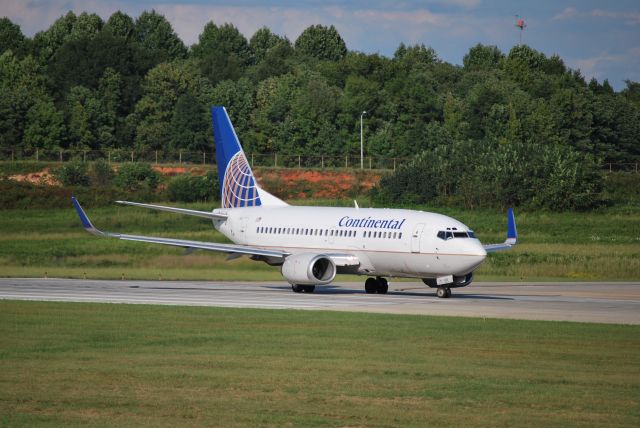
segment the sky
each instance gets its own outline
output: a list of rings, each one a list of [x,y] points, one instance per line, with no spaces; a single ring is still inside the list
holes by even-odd
[[[195,44],[206,22],[212,21],[217,24],[232,23],[249,39],[256,30],[264,26],[294,41],[305,28],[313,24],[335,25],[350,50],[392,56],[400,43],[411,44],[421,43],[434,48],[441,59],[453,64],[462,64],[463,56],[477,43],[498,46],[505,54],[522,38],[522,42],[548,55],[558,54],[571,69],[579,69],[588,80],[594,77],[601,82],[605,79],[617,90],[624,88],[626,79],[640,82],[640,0],[612,0],[606,1],[584,0],[495,0],[362,0],[348,1],[326,0],[288,0],[276,1],[254,0],[155,0],[104,1],[94,0],[0,0],[0,16],[6,16],[21,27],[24,34],[31,37],[37,32],[46,29],[58,18],[71,10],[78,14],[84,11],[98,14],[105,20],[115,11],[120,10],[135,18],[143,11],[154,9],[165,16],[186,45]],[[524,19],[527,26],[522,33],[515,25],[517,15]]]

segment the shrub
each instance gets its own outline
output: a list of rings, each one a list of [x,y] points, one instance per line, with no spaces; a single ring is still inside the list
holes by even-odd
[[[169,200],[183,202],[209,201],[218,198],[219,188],[217,176],[214,172],[209,172],[204,176],[192,176],[187,174],[176,176],[168,183],[167,192]]]
[[[159,174],[153,170],[150,164],[144,163],[133,162],[131,163],[125,163],[120,166],[118,173],[114,181],[117,186],[123,189],[131,191],[140,190],[155,190],[159,182]]]
[[[113,169],[111,167],[105,160],[100,159],[96,161],[90,166],[88,175],[92,186],[104,188],[105,187],[111,185],[114,175]]]
[[[566,146],[529,144],[517,142],[503,144],[492,141],[456,141],[446,145],[438,146],[433,150],[420,153],[412,161],[398,169],[394,174],[384,177],[372,192],[372,199],[382,203],[400,203],[411,204],[433,202],[462,205],[468,208],[484,207],[528,206],[532,208],[543,208],[556,211],[591,208],[601,204],[602,176],[598,166],[593,158]]]
[[[89,177],[87,173],[87,165],[80,161],[73,161],[63,165],[54,172],[54,176],[65,186],[89,186]]]

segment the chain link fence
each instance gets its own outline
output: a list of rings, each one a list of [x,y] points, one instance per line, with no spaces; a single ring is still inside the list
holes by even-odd
[[[75,160],[86,161],[104,160],[110,163],[137,162],[145,162],[153,164],[176,165],[208,165],[212,166],[216,164],[215,154],[210,152],[179,151],[175,152],[159,151],[142,151],[119,149],[105,151],[85,150],[46,150],[38,149],[31,151],[4,149],[0,149],[0,161],[6,162],[27,161],[56,162],[67,162]],[[385,170],[394,170],[410,158],[396,157],[365,156],[362,160],[360,156],[344,155],[286,155],[275,153],[266,154],[256,153],[251,153],[246,155],[251,165],[257,167],[292,168],[318,169],[331,168]],[[628,162],[626,163],[604,163],[602,169],[609,172],[639,172],[640,162]]]
[[[50,162],[89,161],[103,160],[109,163],[138,162],[147,162],[153,164],[180,165],[216,165],[215,153],[209,152],[180,151],[176,152],[155,151],[115,150],[104,151],[82,150],[44,150],[38,149],[31,152],[5,149],[0,151],[0,160],[5,162],[28,161]],[[252,153],[247,154],[248,160],[252,166],[259,167],[292,168],[313,168],[318,169],[329,168],[362,169],[394,170],[402,163],[408,161],[408,158],[392,158],[372,156],[367,156],[362,159],[358,156],[342,155],[284,155],[276,153],[267,154]]]

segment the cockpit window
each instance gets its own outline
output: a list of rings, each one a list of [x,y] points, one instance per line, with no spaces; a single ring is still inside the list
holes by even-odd
[[[447,240],[455,238],[475,238],[475,234],[471,231],[466,232],[462,231],[452,231],[449,230],[445,231],[438,231],[437,233],[437,237],[441,239],[446,241]]]
[[[448,240],[453,238],[453,235],[451,231],[440,231],[437,233],[437,237],[443,240]]]

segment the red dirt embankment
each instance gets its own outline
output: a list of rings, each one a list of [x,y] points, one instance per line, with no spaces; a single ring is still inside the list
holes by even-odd
[[[342,198],[367,192],[380,180],[381,175],[375,172],[365,171],[308,170],[294,169],[256,169],[255,174],[261,186],[275,195],[285,199],[324,198],[332,199]]]
[[[343,198],[368,192],[374,186],[379,182],[381,176],[380,172],[366,171],[313,170],[293,169],[276,169],[256,168],[254,172],[260,185],[273,194],[284,199],[324,198],[329,199]],[[47,167],[41,171],[27,174],[19,174],[8,177],[16,181],[27,181],[34,184],[60,186],[59,182]],[[176,167],[154,165],[154,169],[164,176],[174,176],[187,173],[194,175],[203,175],[211,169],[207,167],[180,166]]]

